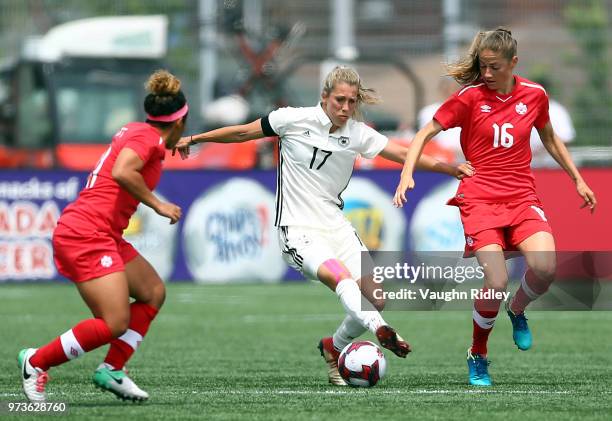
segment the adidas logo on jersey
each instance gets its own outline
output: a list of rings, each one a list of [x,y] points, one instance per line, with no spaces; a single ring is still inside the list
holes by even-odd
[[[303,136],[310,137],[310,132],[311,131],[307,130],[303,133]]]
[[[485,104],[480,107],[481,111],[482,112],[487,113],[491,112],[491,108],[490,106]]]

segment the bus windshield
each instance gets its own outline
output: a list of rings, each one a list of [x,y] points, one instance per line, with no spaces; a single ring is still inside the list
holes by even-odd
[[[131,121],[142,119],[142,102],[144,95],[143,84],[148,75],[148,71],[141,73],[121,73],[104,69],[73,69],[63,68],[55,73],[55,88],[58,122],[58,139],[60,143],[81,144],[93,144],[108,143],[118,128]]]

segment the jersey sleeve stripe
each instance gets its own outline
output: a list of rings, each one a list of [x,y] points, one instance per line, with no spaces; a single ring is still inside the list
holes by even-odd
[[[520,82],[521,85],[529,87],[541,89],[545,94],[547,94],[545,89],[541,86],[540,85],[523,82]]]
[[[282,143],[279,137],[279,161],[277,169],[276,191],[275,218],[275,222],[274,226],[278,227],[280,224],[282,212],[282,170],[283,164]]]
[[[462,89],[458,94],[458,96],[460,96],[466,91],[469,89],[474,88],[476,88],[484,85],[484,83],[479,83],[481,84],[467,86]]]

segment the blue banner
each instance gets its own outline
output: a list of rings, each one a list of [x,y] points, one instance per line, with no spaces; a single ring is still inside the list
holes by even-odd
[[[155,194],[182,207],[183,217],[178,224],[173,225],[142,204],[123,234],[153,265],[163,278],[168,280],[205,282],[277,282],[281,280],[301,279],[300,275],[289,269],[282,259],[274,226],[276,171],[165,171]],[[421,173],[416,175],[416,189],[409,194],[409,202],[403,209],[395,209],[391,202],[400,174],[396,171],[372,170],[355,172],[343,196],[345,203],[344,211],[370,250],[459,250],[463,248],[463,237],[457,209],[443,204],[455,193],[457,181],[441,174]],[[59,278],[52,260],[51,236],[56,221],[64,207],[76,198],[87,177],[87,173],[66,171],[2,170],[0,174],[0,281],[52,280]]]

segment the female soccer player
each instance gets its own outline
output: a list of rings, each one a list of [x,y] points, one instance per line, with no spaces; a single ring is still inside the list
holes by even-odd
[[[405,158],[407,149],[395,143],[389,142],[387,138],[362,122],[353,119],[362,103],[372,104],[378,101],[374,91],[365,87],[356,71],[348,67],[336,67],[326,77],[319,104],[313,107],[277,109],[265,117],[244,125],[226,127],[181,139],[177,145],[180,152],[187,153],[189,145],[202,142],[236,143],[269,136],[280,136],[280,161],[278,169],[276,213],[275,224],[278,228],[280,245],[286,262],[309,278],[315,277],[337,294],[347,315],[335,334],[320,341],[319,348],[328,365],[330,384],[345,385],[337,370],[338,351],[368,329],[376,335],[382,346],[390,350],[400,357],[406,357],[411,348],[383,319],[377,309],[362,310],[360,285],[361,269],[361,252],[367,250],[342,212],[343,202],[341,195],[349,182],[356,157],[360,154],[370,159],[379,154],[385,158],[398,162]],[[424,155],[419,161],[420,168],[446,173],[459,178],[472,173],[470,165],[449,166]]]
[[[528,303],[547,291],[555,273],[555,245],[551,230],[535,190],[534,177],[530,169],[531,153],[529,143],[532,126],[537,129],[546,149],[568,174],[575,183],[578,194],[584,199],[584,205],[594,211],[597,202],[594,194],[581,177],[562,141],[556,136],[549,120],[547,94],[541,86],[513,74],[517,61],[517,43],[509,30],[499,28],[493,31],[479,32],[474,39],[467,56],[448,67],[448,74],[464,86],[443,103],[430,122],[416,135],[401,174],[401,178],[394,197],[394,204],[401,207],[406,201],[405,190],[414,188],[413,171],[425,143],[442,130],[461,126],[461,146],[465,156],[474,166],[476,173],[473,177],[463,179],[455,196],[448,203],[459,207],[466,240],[466,254],[475,254],[485,273],[484,288],[499,291],[506,290],[508,278],[503,251],[516,248],[525,256],[529,270],[523,278],[519,290],[505,307],[513,325],[513,340],[520,350],[530,349],[532,341],[524,311]],[[468,354],[469,382],[473,385],[489,386],[492,382],[488,373],[487,341],[499,309],[500,300],[475,300],[473,315],[473,342]]]
[[[62,364],[110,342],[108,354],[93,376],[94,385],[116,394],[119,398],[142,401],[148,399],[148,394],[139,388],[127,375],[123,368],[144,337],[165,299],[165,287],[156,270],[121,236],[139,203],[143,203],[175,224],[181,216],[181,209],[175,204],[161,201],[152,191],[158,183],[166,150],[174,148],[183,133],[188,111],[188,106],[178,79],[166,71],[160,70],[151,75],[146,86],[150,92],[143,101],[147,117],[146,122],[135,122],[127,124],[118,131],[109,147],[101,157],[76,201],[67,206],[59,219],[53,237],[54,259],[59,273],[72,280],[94,317],[83,321],[39,349],[28,348],[21,351],[18,358],[25,394],[30,401],[41,402],[46,398],[45,390],[49,368]],[[136,299],[130,305],[130,297]]]

